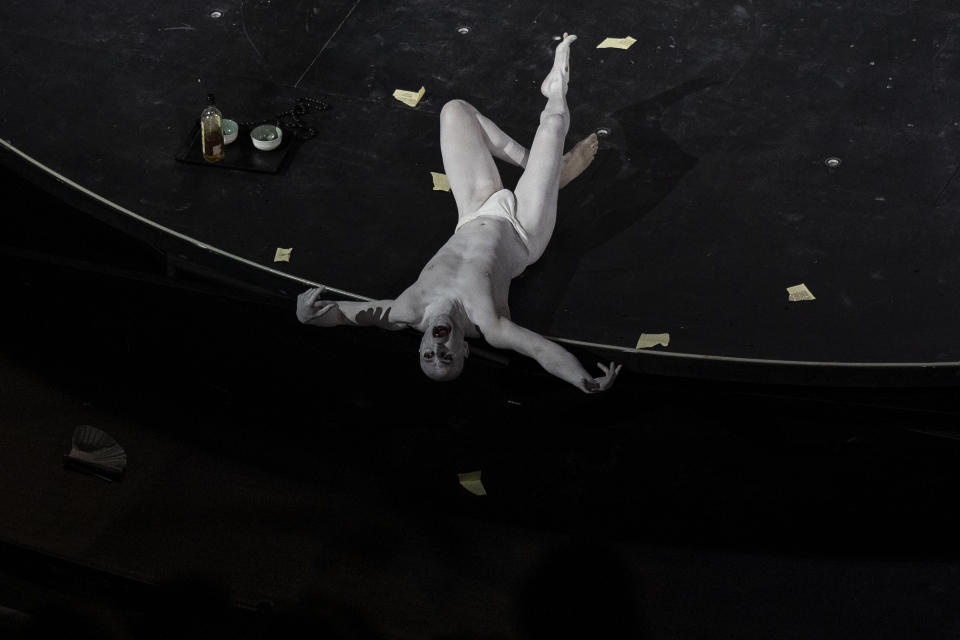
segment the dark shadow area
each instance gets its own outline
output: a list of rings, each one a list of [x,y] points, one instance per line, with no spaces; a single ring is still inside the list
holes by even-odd
[[[524,637],[530,640],[537,640],[561,637],[610,637],[642,639],[649,637],[644,618],[640,581],[633,575],[630,560],[603,542],[583,540],[569,547],[557,550],[549,554],[525,586],[520,597],[518,623]]]
[[[535,300],[538,315],[547,318],[553,316],[585,254],[619,235],[626,229],[639,222],[662,201],[698,160],[687,153],[661,129],[661,117],[665,109],[718,82],[700,78],[683,83],[648,99],[620,108],[609,115],[616,126],[608,135],[616,137],[618,143],[612,148],[604,148],[607,137],[601,138],[601,150],[582,178],[569,183],[559,200],[556,229],[548,251],[529,271],[526,278],[519,279],[512,287],[513,295],[520,301]],[[601,182],[589,180],[593,175],[606,176]]]
[[[444,594],[463,576],[507,573],[524,588],[499,594],[495,582],[477,585],[478,597],[510,601],[524,637],[607,626],[610,635],[644,633],[651,612],[629,603],[667,597],[664,586],[631,569],[622,549],[645,549],[650,559],[662,553],[768,554],[813,568],[834,563],[917,563],[917,579],[937,585],[934,604],[960,589],[940,573],[956,565],[960,524],[951,505],[960,482],[960,442],[955,437],[957,412],[952,390],[801,389],[625,375],[605,396],[581,395],[521,358],[503,364],[478,358],[457,382],[439,385],[423,378],[415,365],[416,335],[346,329],[326,332],[298,325],[291,309],[210,282],[207,290],[135,278],[134,274],[163,275],[162,255],[48,200],[4,236],[5,246],[29,247],[49,229],[71,230],[48,255],[71,252],[96,269],[6,252],[0,276],[9,310],[0,319],[0,348],[6,373],[0,392],[5,407],[20,407],[24,394],[64,396],[47,409],[5,414],[2,435],[9,445],[37,441],[36,450],[64,453],[75,424],[109,419],[130,456],[129,475],[116,485],[132,494],[99,543],[99,551],[120,554],[100,575],[122,575],[157,552],[185,571],[201,553],[179,539],[202,545],[210,570],[241,566],[248,584],[268,592],[297,567],[308,567],[289,601],[238,601],[229,578],[184,578],[131,589],[72,567],[39,571],[36,552],[18,551],[21,563],[4,562],[2,601],[32,614],[38,634],[69,627],[77,637],[141,637],[202,636],[215,627],[266,638],[280,629],[318,629],[329,637],[374,637],[401,622],[380,584],[391,579],[415,585],[423,616],[444,620],[445,637],[498,637],[493,631],[473,630]],[[33,491],[24,480],[37,472],[35,458],[7,456],[8,498]],[[457,486],[455,474],[481,468],[488,496],[480,500]],[[95,512],[110,484],[68,475],[70,487],[91,487],[83,505]],[[39,527],[27,509],[6,520],[5,537]],[[506,553],[516,545],[543,559],[526,568],[511,566]],[[73,547],[74,531],[48,538],[47,554]],[[259,540],[294,534],[289,544],[249,555]],[[496,532],[496,553],[478,550],[491,539],[465,532],[465,524]],[[350,575],[356,589],[338,601],[328,591]],[[885,598],[897,588],[881,580],[870,593]],[[177,455],[151,460],[158,441]],[[706,603],[718,593],[705,587],[693,597]],[[776,593],[752,596],[779,607]],[[34,585],[35,592],[13,588],[15,579]],[[592,542],[556,545],[556,537]],[[714,614],[734,626],[736,613]]]

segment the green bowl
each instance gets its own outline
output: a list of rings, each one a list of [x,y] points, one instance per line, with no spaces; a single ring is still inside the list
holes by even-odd
[[[229,144],[235,141],[238,135],[239,128],[237,123],[235,121],[228,119],[221,119],[221,126],[222,132],[224,139],[224,143]]]

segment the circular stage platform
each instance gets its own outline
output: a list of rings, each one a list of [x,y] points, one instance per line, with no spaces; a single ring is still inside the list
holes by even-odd
[[[183,264],[219,273],[294,309],[297,293],[318,282],[349,298],[390,298],[404,289],[454,229],[455,205],[449,192],[434,189],[431,172],[441,173],[438,112],[449,99],[466,98],[522,144],[530,144],[544,102],[538,88],[562,31],[578,33],[572,56],[570,145],[593,130],[606,129],[598,156],[590,169],[560,193],[558,227],[546,255],[515,282],[510,294],[513,320],[582,352],[619,360],[629,370],[651,374],[825,385],[907,386],[956,384],[960,372],[958,223],[960,157],[960,14],[948,4],[889,0],[837,3],[688,2],[561,4],[407,2],[388,6],[345,0],[325,2],[228,0],[212,4],[137,0],[108,8],[98,3],[10,1],[0,21],[0,162],[90,215],[153,245]],[[301,115],[316,137],[290,141],[268,160],[237,151],[220,166],[205,166],[191,149],[195,121],[211,92],[225,116],[245,123],[271,118],[309,97],[331,106]],[[415,107],[395,99],[394,91],[426,89]],[[597,48],[607,37],[636,39],[628,48]],[[789,292],[801,284],[813,299],[792,301]],[[502,166],[505,186],[515,184],[519,170]],[[638,348],[650,334],[669,334],[658,345]],[[275,262],[279,248],[290,249],[289,261]]]

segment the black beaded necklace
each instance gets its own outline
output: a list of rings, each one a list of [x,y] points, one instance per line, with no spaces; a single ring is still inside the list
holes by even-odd
[[[324,100],[308,97],[299,97],[291,108],[271,118],[253,121],[238,121],[238,126],[251,128],[258,125],[270,123],[279,127],[285,132],[289,131],[302,140],[308,140],[314,137],[317,131],[303,122],[302,117],[310,113],[315,109],[325,111],[329,109],[329,105]]]

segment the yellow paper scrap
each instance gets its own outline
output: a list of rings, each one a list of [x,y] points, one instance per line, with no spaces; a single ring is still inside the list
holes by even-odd
[[[598,48],[606,48],[629,49],[637,40],[629,36],[624,38],[607,38],[596,47]]]
[[[638,349],[644,349],[656,346],[662,346],[667,347],[670,341],[670,337],[669,333],[653,334],[647,334],[645,333],[641,335],[635,348]]]
[[[433,190],[450,191],[450,185],[448,177],[444,174],[435,172],[430,172],[432,176],[433,180]]]
[[[484,487],[481,481],[481,471],[475,471],[473,472],[458,474],[460,484],[465,489],[474,495],[483,496],[487,495]]]
[[[274,262],[290,262],[290,256],[292,252],[292,248],[277,248],[275,255]]]
[[[415,92],[398,89],[393,92],[393,97],[411,107],[416,107],[419,102],[425,93],[425,87],[421,86],[418,92]]]
[[[807,288],[805,284],[799,284],[791,287],[787,287],[788,297],[788,301],[792,302],[814,300],[815,298],[811,291]]]

